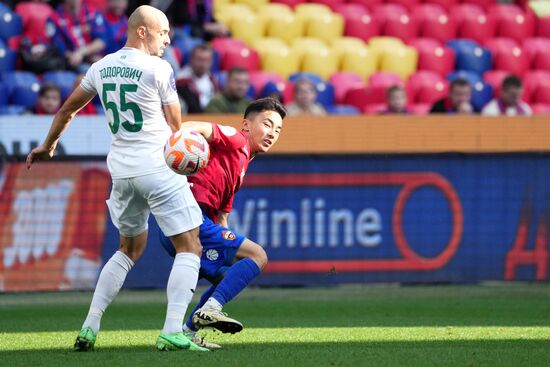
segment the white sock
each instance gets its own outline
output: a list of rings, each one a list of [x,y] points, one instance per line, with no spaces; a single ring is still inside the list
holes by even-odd
[[[207,309],[211,309],[219,311],[221,311],[223,307],[215,298],[212,297],[211,296],[203,306],[202,308]]]
[[[172,269],[169,276],[167,288],[167,292],[168,302],[166,319],[163,329],[163,333],[175,333],[182,332],[182,327],[185,314],[188,306],[191,301],[197,284],[200,265],[200,259],[197,255],[190,253],[178,253],[175,257]]]
[[[105,310],[117,295],[125,280],[127,274],[135,263],[126,255],[122,251],[117,251],[109,260],[105,265],[100,273],[93,297],[87,317],[82,327],[90,327],[97,334],[100,328],[100,324],[101,318]]]

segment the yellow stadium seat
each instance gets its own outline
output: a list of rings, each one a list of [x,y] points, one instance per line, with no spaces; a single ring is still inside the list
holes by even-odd
[[[331,41],[330,45],[333,51],[339,55],[344,52],[350,50],[358,49],[367,47],[366,43],[362,39],[353,37],[342,37]]]
[[[241,4],[246,4],[256,12],[262,8],[264,6],[269,3],[269,0],[234,0],[234,3]]]
[[[273,50],[284,49],[289,50],[289,49],[285,41],[279,38],[271,37],[265,37],[263,38],[258,38],[252,42],[251,47],[253,48],[263,57],[265,53],[273,52]]]
[[[327,80],[332,74],[338,71],[338,59],[336,55],[331,52],[329,48],[320,48],[316,49],[309,49],[304,52],[302,56],[301,71],[309,72],[314,73],[320,75],[323,79]]]
[[[282,16],[290,15],[294,15],[293,11],[288,5],[280,3],[268,3],[261,8],[257,11],[257,15],[264,18],[269,19]]]
[[[231,22],[230,29],[234,38],[244,41],[247,45],[251,46],[255,40],[263,37],[265,33],[265,23],[264,19],[254,15],[252,16],[248,16],[240,17]]]
[[[269,18],[267,21],[268,22],[267,29],[267,36],[272,37],[278,37],[285,40],[289,45],[293,40],[302,36],[304,32],[304,21],[295,17],[293,14],[287,14],[276,17]]]
[[[325,40],[326,42],[330,42],[341,37],[342,37],[344,29],[344,20],[342,16],[338,14],[326,14],[318,16],[309,18],[307,21],[306,32],[306,36],[311,37],[316,37]]]
[[[230,0],[213,0],[213,4],[214,14],[216,14],[216,10],[220,8],[221,7],[225,6],[232,3],[234,1]]]
[[[261,60],[262,70],[267,71],[274,72],[278,74],[282,77],[286,79],[293,73],[299,71],[300,64],[298,56],[287,48],[275,48],[277,49],[272,49],[262,55]]]
[[[341,39],[333,41],[331,50],[337,57],[339,61],[339,69],[342,71],[349,71],[361,75],[366,81],[370,75],[377,71],[379,61],[378,54],[371,52],[364,42],[360,39],[351,37],[342,37]]]
[[[403,47],[385,51],[382,56],[380,62],[380,71],[387,72],[391,72],[400,75],[405,80],[407,80],[409,76],[416,72],[418,61],[418,53],[415,48],[408,46],[403,46]]]
[[[311,51],[320,50],[329,50],[325,42],[317,38],[307,37],[302,37],[294,39],[291,46],[291,50],[297,55],[301,58],[306,51],[313,50]]]
[[[332,15],[333,13],[331,9],[327,6],[322,4],[306,3],[302,3],[295,6],[295,13],[297,17],[306,19],[319,17],[323,15]]]
[[[217,20],[222,23],[229,27],[230,27],[234,19],[240,20],[242,18],[250,17],[254,17],[255,13],[251,9],[250,7],[244,4],[239,4],[229,3],[214,9],[214,15]]]

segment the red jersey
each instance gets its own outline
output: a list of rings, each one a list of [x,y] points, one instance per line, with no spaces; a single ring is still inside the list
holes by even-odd
[[[210,158],[206,167],[200,172],[194,175],[188,176],[188,180],[191,184],[191,189],[196,200],[210,218],[216,223],[218,219],[218,211],[230,212],[233,204],[234,195],[240,188],[250,160],[250,151],[247,137],[241,132],[232,127],[222,125],[212,124],[213,131],[212,138],[210,145]]]

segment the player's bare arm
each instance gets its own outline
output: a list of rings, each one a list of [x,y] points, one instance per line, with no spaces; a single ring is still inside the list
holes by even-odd
[[[26,162],[28,170],[34,162],[38,160],[47,160],[51,159],[58,142],[63,132],[71,122],[74,117],[86,104],[90,102],[95,95],[95,93],[90,93],[79,86],[75,90],[68,98],[54,118],[50,129],[44,143],[32,150],[27,157]]]
[[[218,224],[224,227],[229,227],[228,224],[228,217],[230,213],[222,211],[218,211]]]
[[[172,131],[173,132],[180,130],[182,124],[181,119],[181,107],[178,101],[177,103],[172,103],[167,105],[163,105],[163,108],[166,120]]]
[[[197,132],[204,136],[205,139],[210,143],[212,140],[213,131],[212,124],[208,122],[194,121],[186,121],[181,125],[181,129],[189,130]]]

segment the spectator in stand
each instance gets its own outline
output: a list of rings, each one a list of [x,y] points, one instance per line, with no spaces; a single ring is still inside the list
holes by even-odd
[[[103,15],[106,22],[106,36],[107,42],[105,54],[113,53],[124,47],[127,37],[128,21],[128,17],[126,16],[126,12],[128,4],[128,0],[108,0],[107,7]]]
[[[219,88],[217,81],[210,71],[213,61],[213,53],[212,49],[205,45],[199,45],[192,50],[189,64],[184,67],[176,76],[176,87],[182,103],[182,111],[189,113],[202,113]]]
[[[236,68],[229,69],[225,88],[222,92],[218,92],[210,101],[205,109],[205,113],[233,113],[244,114],[248,104],[253,101],[247,97],[247,93],[250,86],[250,80],[249,73],[246,69],[236,67]]]
[[[300,79],[295,82],[294,89],[294,101],[287,106],[288,115],[326,115],[326,111],[320,104],[316,103],[317,93],[315,86],[309,79]]]
[[[106,45],[105,41],[106,37],[105,21],[102,15],[94,10],[90,10],[81,0],[63,0],[47,23],[47,33],[52,39],[54,44],[66,58],[68,68],[85,73],[91,64],[101,58]]]
[[[464,79],[458,78],[451,82],[449,96],[434,103],[429,113],[465,114],[472,114],[474,111],[473,107],[470,101],[472,93],[472,87],[468,81]]]
[[[528,116],[532,116],[532,110],[529,105],[521,100],[521,98],[523,91],[523,85],[521,80],[515,75],[508,75],[503,81],[501,85],[501,94],[500,98],[495,98],[488,103],[482,110],[482,115],[491,116],[498,116],[502,115],[511,116],[515,116],[519,115]]]
[[[150,4],[165,12],[168,16],[172,18],[171,21],[175,26],[179,26],[183,25],[189,36],[203,39],[209,41],[216,37],[224,37],[230,35],[229,29],[223,24],[216,21],[213,16],[213,0],[189,0],[185,1],[159,0],[153,0]]]
[[[266,98],[268,97],[273,98],[282,103],[284,102],[282,93],[279,89],[276,83],[272,81],[270,81],[265,84],[260,93],[259,98]]]
[[[381,114],[411,114],[407,107],[407,97],[406,92],[404,88],[398,85],[394,85],[388,89],[386,93],[387,99],[387,108]]]
[[[46,83],[41,86],[38,96],[37,102],[34,108],[33,113],[39,115],[55,115],[59,109],[61,105],[61,91],[59,87],[55,84],[51,83]]]

